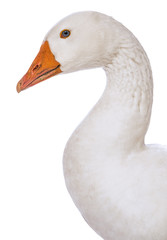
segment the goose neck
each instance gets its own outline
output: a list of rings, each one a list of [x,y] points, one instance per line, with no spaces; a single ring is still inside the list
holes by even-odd
[[[112,129],[111,138],[111,142],[118,144],[122,142],[122,146],[125,146],[126,149],[134,149],[135,146],[139,148],[144,145],[144,141],[145,135],[147,131],[150,120],[152,104],[153,91],[152,74],[148,58],[141,45],[137,42],[134,46],[124,48],[120,48],[119,52],[112,61],[112,63],[105,66],[104,68],[107,77],[107,81],[106,88],[103,95],[101,99],[97,105],[104,110],[102,114],[106,115],[105,129]]]

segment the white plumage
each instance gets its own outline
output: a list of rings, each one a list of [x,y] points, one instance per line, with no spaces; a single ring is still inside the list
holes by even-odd
[[[47,34],[45,38],[55,58],[60,64],[61,72],[66,73],[89,68],[100,67],[104,68],[107,78],[107,82],[105,90],[101,98],[89,114],[75,131],[69,140],[65,149],[63,162],[64,168],[64,174],[68,190],[74,202],[89,225],[105,240],[167,240],[167,148],[155,145],[145,145],[144,140],[150,119],[153,93],[152,74],[148,58],[142,47],[134,35],[121,24],[112,18],[103,14],[95,12],[84,12],[71,15],[61,21]],[[69,37],[65,39],[60,38],[60,32],[64,29],[69,29],[71,33]]]

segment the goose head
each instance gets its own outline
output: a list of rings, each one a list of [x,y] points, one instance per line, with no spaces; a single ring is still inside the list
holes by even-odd
[[[67,17],[62,20],[51,29],[48,33],[44,39],[43,43],[38,54],[27,72],[23,77],[17,84],[17,91],[19,92],[42,81],[60,73],[67,73],[85,69],[93,68],[102,67],[106,65],[111,62],[119,47],[121,39],[120,38],[121,35],[118,27],[115,27],[118,23],[112,18],[103,14],[95,12],[82,12],[80,13],[76,13]]]

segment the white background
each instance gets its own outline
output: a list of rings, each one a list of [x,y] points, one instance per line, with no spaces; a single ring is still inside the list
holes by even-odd
[[[135,34],[144,47],[150,59],[153,71],[154,81],[154,104],[151,124],[146,139],[146,143],[167,143],[167,107],[167,76],[166,72],[167,66],[167,24],[166,1],[140,0],[141,1],[129,0],[92,1],[64,0],[58,1],[54,0],[40,1],[7,0],[1,2],[0,13],[0,121],[0,240],[53,240],[58,239],[95,240],[102,239],[91,230],[80,215],[67,192],[64,181],[62,166],[62,157],[65,144],[72,132],[102,94],[105,84],[105,75],[101,69],[97,69],[65,75],[57,76],[19,94],[15,90],[16,83],[25,73],[39,50],[43,38],[50,28],[60,19],[73,12],[87,10],[93,10],[102,12],[112,16],[121,22]]]

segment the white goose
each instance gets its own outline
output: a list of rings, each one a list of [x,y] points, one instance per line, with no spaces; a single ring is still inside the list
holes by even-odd
[[[46,36],[38,54],[27,73],[19,82],[17,86],[18,92],[59,73],[66,73],[88,68],[103,67],[107,77],[106,88],[101,98],[90,113],[73,134],[67,144],[64,155],[64,174],[68,190],[74,202],[89,225],[105,240],[167,240],[167,149],[154,145],[145,145],[144,140],[150,119],[152,103],[152,76],[149,61],[142,47],[134,35],[121,24],[112,18],[103,14],[95,12],[83,12],[71,15],[59,22]]]

